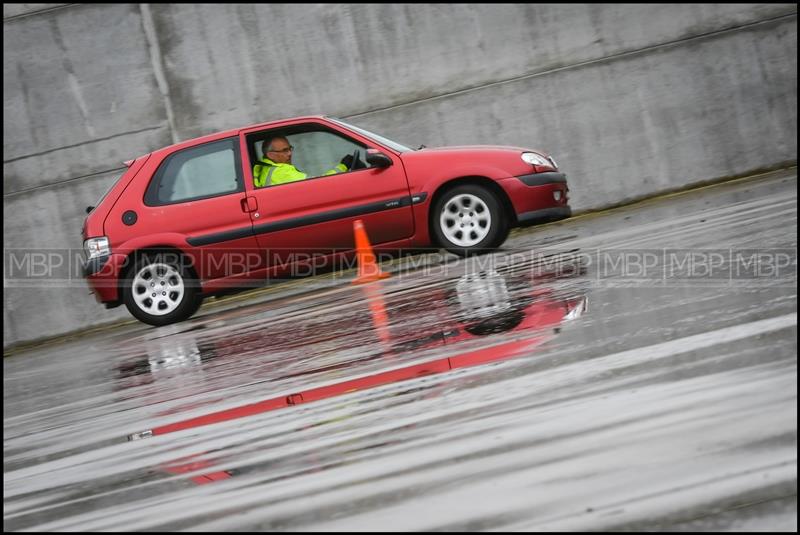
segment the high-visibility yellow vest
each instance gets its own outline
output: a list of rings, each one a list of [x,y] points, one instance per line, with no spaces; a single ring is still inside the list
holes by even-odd
[[[299,170],[291,164],[285,163],[277,163],[265,157],[255,165],[253,170],[254,184],[257,188],[286,183],[305,179],[307,175]]]
[[[299,170],[291,164],[283,163],[277,163],[265,157],[264,157],[253,168],[254,185],[258,188],[293,182],[305,179],[307,175]],[[344,164],[340,163],[333,168],[325,172],[325,176],[349,171]]]

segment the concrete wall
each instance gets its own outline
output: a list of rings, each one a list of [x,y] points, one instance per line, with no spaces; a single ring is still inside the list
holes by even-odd
[[[93,204],[123,170],[120,162],[183,139],[248,124],[302,114],[331,114],[413,146],[494,143],[537,147],[550,151],[569,176],[574,209],[596,208],[672,188],[797,160],[797,25],[795,4],[665,5],[348,5],[4,4],[4,248],[79,248],[85,205]],[[108,311],[96,304],[83,283],[60,288],[15,288],[4,284],[4,346],[128,317],[124,308]]]

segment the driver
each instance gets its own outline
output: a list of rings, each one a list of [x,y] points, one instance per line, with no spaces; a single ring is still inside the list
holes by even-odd
[[[274,137],[263,142],[263,157],[254,166],[253,171],[254,183],[257,188],[287,183],[306,179],[307,175],[298,169],[291,163],[293,148],[285,137]],[[347,155],[333,168],[325,172],[325,176],[349,171],[353,163],[353,155]]]

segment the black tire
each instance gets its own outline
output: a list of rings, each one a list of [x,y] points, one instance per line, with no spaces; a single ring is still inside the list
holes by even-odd
[[[502,205],[493,192],[485,187],[477,184],[462,184],[446,191],[440,196],[432,208],[430,216],[430,226],[437,244],[448,251],[460,256],[466,256],[491,252],[504,242],[509,232],[508,221],[502,210]]]
[[[139,320],[150,325],[161,326],[182,321],[192,316],[202,303],[199,283],[182,255],[176,252],[148,252],[139,255],[131,268],[127,270],[121,289],[123,301],[130,313]]]

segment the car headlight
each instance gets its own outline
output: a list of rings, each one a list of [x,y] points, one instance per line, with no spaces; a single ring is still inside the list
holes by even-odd
[[[531,165],[545,166],[549,167],[553,165],[551,163],[547,158],[536,153],[530,152],[525,152],[521,154],[522,161]]]
[[[84,249],[87,256],[87,260],[90,260],[94,258],[111,255],[111,251],[108,237],[102,236],[103,237],[91,238],[84,241]]]

